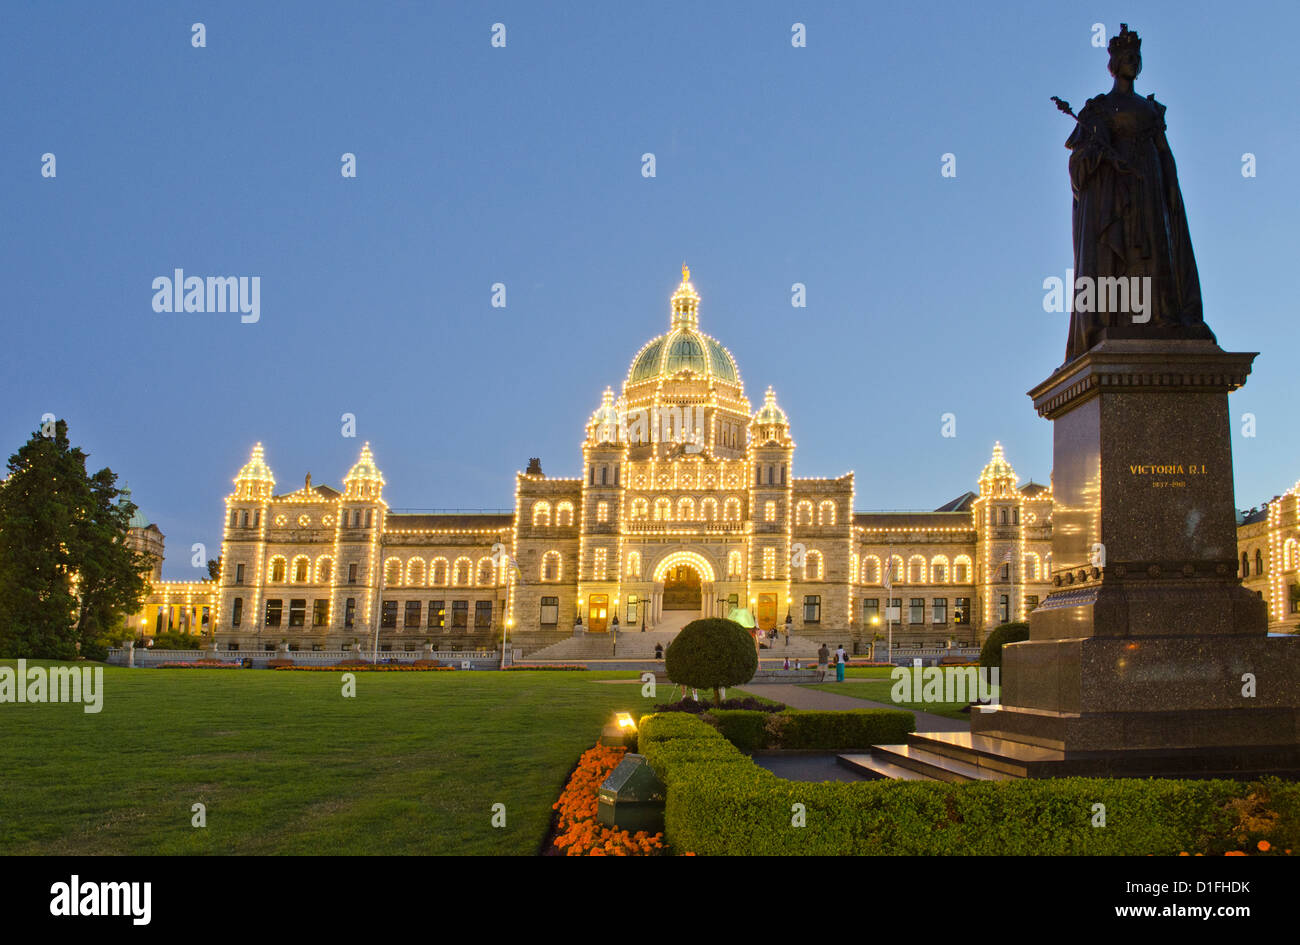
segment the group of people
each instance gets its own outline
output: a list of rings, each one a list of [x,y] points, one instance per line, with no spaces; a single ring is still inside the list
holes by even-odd
[[[841,643],[834,652],[836,681],[842,682],[845,677],[845,670],[848,660],[848,654]],[[818,650],[818,666],[824,680],[832,654],[824,642]]]

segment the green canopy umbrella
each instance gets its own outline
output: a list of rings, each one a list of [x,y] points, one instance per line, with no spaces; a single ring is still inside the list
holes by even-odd
[[[736,607],[731,610],[728,616],[728,619],[735,622],[748,629],[752,629],[756,627],[756,622],[754,617],[748,609]]]

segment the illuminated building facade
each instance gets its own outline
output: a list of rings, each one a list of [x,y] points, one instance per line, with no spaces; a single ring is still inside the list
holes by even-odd
[[[297,491],[279,494],[261,445],[255,447],[226,501],[220,575],[216,582],[160,582],[143,617],[147,630],[163,626],[161,606],[186,613],[190,630],[207,629],[199,614],[207,613],[221,649],[337,648],[355,641],[395,650],[417,649],[427,640],[439,646],[494,646],[505,632],[524,651],[580,633],[681,628],[688,620],[748,607],[763,630],[789,623],[793,632],[829,642],[865,643],[878,634],[900,644],[977,643],[997,624],[1026,618],[1050,589],[1052,502],[1050,487],[1018,480],[999,443],[978,479],[978,488],[931,512],[855,513],[854,476],[796,477],[791,425],[770,387],[754,411],[731,352],[700,330],[700,299],[686,268],[672,297],[669,328],[635,354],[619,395],[607,388],[586,426],[579,477],[547,477],[536,459],[517,475],[513,514],[392,513],[382,497],[385,480],[367,443],[339,489],[306,481]],[[1265,555],[1295,558],[1296,494],[1283,500],[1277,526],[1259,541]]]

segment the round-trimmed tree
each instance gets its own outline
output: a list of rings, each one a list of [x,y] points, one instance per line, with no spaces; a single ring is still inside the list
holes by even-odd
[[[752,679],[758,667],[756,643],[750,633],[738,623],[724,618],[703,618],[687,624],[670,643],[665,654],[665,671],[673,682],[699,689],[713,689],[715,706],[721,702],[719,688],[743,684]]]
[[[1024,622],[1009,622],[1001,625],[992,630],[982,646],[979,661],[980,665],[984,667],[1002,667],[1002,648],[1005,644],[1024,641],[1029,639],[1029,624]]]

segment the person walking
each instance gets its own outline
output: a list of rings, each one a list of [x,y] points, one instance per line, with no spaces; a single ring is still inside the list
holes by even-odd
[[[783,628],[784,634],[784,643],[788,648],[790,632],[792,624],[792,618],[790,614],[787,614]]]
[[[827,672],[830,653],[829,648],[823,642],[818,649],[818,668],[821,674],[819,681],[824,681]]]
[[[837,660],[836,665],[836,682],[843,682],[845,678],[847,655],[842,644],[838,649],[836,655]]]

